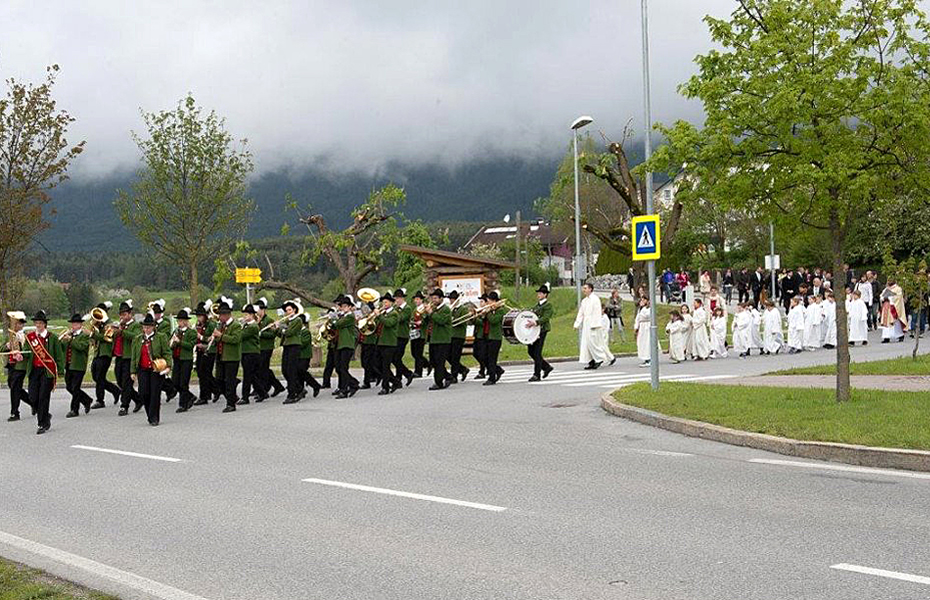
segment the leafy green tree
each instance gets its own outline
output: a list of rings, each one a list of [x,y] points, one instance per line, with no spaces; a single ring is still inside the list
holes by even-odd
[[[67,170],[72,161],[84,150],[84,140],[72,146],[66,139],[67,131],[74,118],[65,111],[59,109],[51,93],[60,67],[53,65],[47,68],[45,82],[39,85],[21,83],[12,78],[6,81],[6,96],[0,99],[0,315],[11,309],[17,290],[23,290],[16,282],[23,276],[23,270],[37,236],[50,227],[46,205],[50,202],[49,191],[67,178]]]
[[[191,306],[199,301],[199,265],[215,257],[232,240],[244,235],[254,211],[254,204],[247,194],[247,179],[253,168],[252,159],[244,139],[237,142],[225,128],[225,121],[213,111],[205,115],[189,93],[174,110],[141,114],[148,130],[148,137],[131,134],[142,154],[143,165],[138,174],[138,179],[129,190],[119,190],[114,205],[123,224],[148,248],[182,270],[189,286]]]
[[[414,280],[425,271],[426,265],[421,259],[407,252],[401,252],[398,257],[396,266],[393,275],[393,283],[397,288],[408,282]],[[437,248],[444,240],[434,241],[429,229],[421,220],[410,222],[401,230],[399,240],[401,244],[418,246],[428,248]]]
[[[788,220],[830,234],[832,270],[839,277],[843,272],[848,234],[857,223],[900,195],[901,189],[925,179],[930,125],[927,67],[930,49],[927,43],[929,26],[913,0],[742,0],[729,19],[704,18],[717,48],[696,58],[699,72],[680,88],[685,97],[702,101],[706,116],[703,132],[683,122],[663,131],[677,152],[658,153],[652,168],[661,170],[663,161],[686,165],[692,180],[722,207],[741,209],[759,218]],[[837,286],[837,401],[847,401],[850,395],[848,335],[843,286]]]

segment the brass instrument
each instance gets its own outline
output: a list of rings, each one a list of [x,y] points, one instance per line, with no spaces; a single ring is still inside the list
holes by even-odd
[[[467,323],[472,320],[477,316],[477,308],[474,303],[469,302],[468,307],[469,313],[461,316],[452,320],[451,325],[452,327],[456,327],[461,325]]]
[[[159,373],[157,374],[167,375],[166,371],[171,371],[166,360],[161,358],[156,358],[158,359],[154,359],[152,364],[154,372]]]
[[[329,342],[335,340],[337,335],[337,331],[334,326],[336,320],[342,316],[338,313],[330,312],[307,325],[312,335],[314,345],[322,346],[324,341]]]
[[[376,308],[367,315],[358,321],[358,328],[361,334],[367,336],[373,334],[376,329],[375,319],[381,314],[382,310],[381,308]]]
[[[506,305],[506,299],[501,299],[501,300],[489,303],[483,306],[478,308],[473,312],[453,320],[451,324],[454,327],[464,324],[472,320],[485,315]]]
[[[366,287],[359,289],[356,293],[359,299],[366,303],[377,301],[381,296],[379,292],[375,289]]]
[[[211,335],[210,339],[206,347],[205,351],[209,351],[211,349],[217,338],[217,336]],[[217,325],[216,329],[214,330],[214,334],[217,330],[222,333],[224,332],[227,324],[221,321]]]

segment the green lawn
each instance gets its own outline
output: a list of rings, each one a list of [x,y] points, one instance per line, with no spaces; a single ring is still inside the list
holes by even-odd
[[[28,568],[5,560],[0,559],[0,600],[118,600],[116,597],[102,594],[56,579],[40,571]]]
[[[853,389],[851,402],[839,404],[835,401],[833,389],[755,387],[663,382],[660,393],[653,393],[648,383],[635,384],[616,391],[613,395],[619,402],[644,408],[668,415],[712,423],[736,429],[804,440],[834,442],[886,447],[930,450],[930,394],[919,392],[894,392]]]
[[[909,356],[899,358],[875,361],[859,362],[850,363],[850,371],[852,375],[886,375],[923,376],[930,375],[930,354],[923,354],[914,359]],[[836,371],[836,364],[797,368],[773,372],[772,375],[834,375]]]

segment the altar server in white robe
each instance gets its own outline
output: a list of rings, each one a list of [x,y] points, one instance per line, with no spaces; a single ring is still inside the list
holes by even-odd
[[[683,324],[682,327],[682,331],[685,346],[684,351],[686,359],[693,358],[691,351],[691,344],[693,329],[693,320],[690,307],[686,304],[682,304],[680,310]]]
[[[677,364],[685,360],[685,346],[686,342],[685,331],[686,326],[679,311],[670,311],[669,319],[666,328],[669,340],[669,358],[672,363]]]
[[[763,319],[763,326],[764,332],[763,337],[764,345],[762,350],[763,354],[777,354],[782,348],[784,344],[783,327],[783,322],[781,314],[778,309],[772,301],[766,301]]]
[[[752,342],[752,336],[751,331],[753,319],[746,303],[738,304],[732,325],[733,333],[733,346],[740,358],[744,358],[749,355]]]
[[[760,354],[764,344],[761,332],[762,314],[759,309],[757,309],[755,305],[749,304],[748,309],[752,317],[752,325],[750,330],[751,336],[751,340],[750,349],[757,349]]]
[[[850,345],[854,345],[861,342],[864,346],[868,344],[868,308],[861,298],[861,293],[854,290],[846,301],[847,317],[848,321],[849,341]]]
[[[823,318],[821,300],[820,295],[811,295],[810,302],[805,312],[805,324],[804,345],[806,349],[813,350],[821,348],[821,323]]]
[[[837,340],[836,319],[836,306],[834,292],[827,292],[826,298],[822,304],[823,320],[822,326],[823,330],[823,348],[832,349],[836,347]]]
[[[584,297],[579,307],[574,325],[574,329],[581,331],[579,362],[587,365],[584,369],[589,370],[597,369],[605,362],[612,362],[614,358],[606,344],[606,337],[603,333],[604,321],[603,309],[599,297],[593,293],[593,286],[587,283],[582,286]]]
[[[799,296],[795,296],[791,301],[788,316],[788,341],[789,353],[792,354],[803,351],[805,327],[805,308],[803,304],[803,299]]]
[[[710,342],[708,332],[708,315],[703,307],[703,303],[701,299],[694,299],[694,309],[692,313],[692,323],[691,354],[695,360],[704,360],[708,358],[710,354]]]
[[[637,356],[642,361],[640,367],[649,366],[651,359],[651,346],[650,317],[649,300],[643,297],[640,302],[640,309],[636,316],[634,324],[634,332],[636,336],[637,344]]]
[[[728,315],[721,304],[714,309],[714,315],[711,321],[710,335],[711,353],[711,358],[726,358],[728,354],[726,340]]]

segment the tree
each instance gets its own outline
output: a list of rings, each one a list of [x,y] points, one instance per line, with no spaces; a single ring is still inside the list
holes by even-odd
[[[395,286],[399,287],[422,276],[426,268],[424,261],[415,255],[405,252],[399,253],[393,276],[393,282]],[[427,226],[419,220],[408,223],[401,231],[399,241],[400,243],[428,248],[437,248],[437,243],[433,238]],[[439,243],[447,242],[447,237],[440,233],[443,238]]]
[[[677,148],[689,148],[690,160],[683,161],[697,186],[713,190],[713,200],[723,206],[743,209],[758,217],[794,221],[804,227],[830,233],[832,269],[839,279],[844,270],[847,235],[857,223],[899,196],[902,184],[914,186],[927,176],[926,160],[930,135],[930,103],[928,99],[928,24],[912,0],[742,0],[728,21],[705,17],[717,49],[695,58],[700,71],[680,88],[685,97],[702,101],[706,117],[703,132],[683,122],[663,131]],[[850,397],[848,336],[844,288],[837,285],[837,401],[846,401]]]
[[[46,80],[41,85],[25,84],[11,78],[6,81],[7,93],[0,101],[0,310],[2,315],[11,309],[13,283],[20,277],[36,237],[50,227],[46,206],[50,201],[49,191],[67,178],[67,170],[72,161],[84,150],[84,140],[73,146],[66,139],[67,130],[74,119],[68,112],[58,109],[51,93],[60,67],[53,65],[46,69]]]
[[[199,279],[198,266],[206,260],[211,260],[234,239],[245,233],[255,207],[247,195],[246,180],[253,168],[250,152],[246,148],[246,140],[235,141],[225,128],[225,121],[212,111],[205,116],[189,93],[174,110],[141,114],[148,130],[148,137],[131,134],[142,154],[143,166],[138,172],[138,179],[128,191],[119,190],[114,204],[122,222],[147,247],[181,269],[188,283],[191,305],[196,305],[199,299]]]

